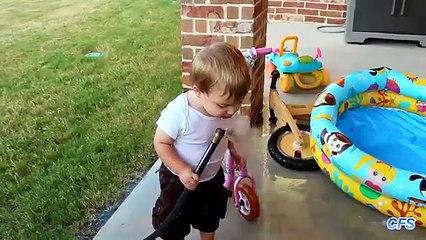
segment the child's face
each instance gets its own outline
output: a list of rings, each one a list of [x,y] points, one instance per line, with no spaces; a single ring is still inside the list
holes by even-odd
[[[208,93],[201,93],[200,98],[205,109],[208,114],[214,117],[223,118],[229,118],[233,116],[239,109],[241,107],[242,101],[237,101],[228,98],[228,96],[221,94],[224,92],[220,90],[213,89]]]

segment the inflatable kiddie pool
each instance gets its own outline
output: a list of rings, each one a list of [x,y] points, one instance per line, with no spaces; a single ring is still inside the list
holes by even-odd
[[[398,72],[386,67],[381,67],[352,73],[327,86],[319,96],[315,103],[311,116],[311,147],[316,161],[324,173],[341,189],[350,196],[369,207],[377,210],[386,215],[398,217],[404,216],[417,218],[416,224],[420,226],[426,226],[426,83],[426,78],[418,78],[414,76]]]

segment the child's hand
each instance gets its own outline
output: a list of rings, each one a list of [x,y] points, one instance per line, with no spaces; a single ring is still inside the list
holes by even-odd
[[[244,169],[246,167],[247,159],[244,157],[241,156],[235,160],[236,162],[236,167],[239,169]]]
[[[246,167],[247,158],[246,157],[243,153],[245,149],[242,146],[241,142],[238,142],[230,136],[229,138],[228,145],[229,152],[232,158],[234,159],[236,166],[237,169],[242,169]]]
[[[198,184],[199,180],[199,176],[193,172],[191,168],[190,167],[186,168],[179,173],[179,175],[178,175],[180,180],[185,187],[190,190],[194,190]]]

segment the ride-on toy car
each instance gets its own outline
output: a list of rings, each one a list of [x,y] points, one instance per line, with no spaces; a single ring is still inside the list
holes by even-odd
[[[278,83],[283,92],[289,92],[294,86],[294,84],[303,89],[313,89],[322,86],[326,86],[329,81],[329,74],[327,70],[323,68],[323,64],[317,59],[322,56],[319,47],[317,50],[317,54],[314,58],[307,55],[299,56],[297,51],[298,43],[298,36],[287,36],[282,39],[278,50],[271,53],[266,56],[266,68],[267,74],[272,74],[272,70],[276,70],[280,73],[280,77]],[[293,47],[292,51],[285,51],[285,43],[290,40],[293,40]]]

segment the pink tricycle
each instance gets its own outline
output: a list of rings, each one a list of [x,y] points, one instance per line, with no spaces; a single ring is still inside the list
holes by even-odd
[[[231,193],[235,207],[242,216],[248,221],[253,221],[257,219],[260,215],[259,200],[257,194],[255,190],[255,183],[254,179],[248,172],[248,171],[245,165],[242,169],[237,169],[235,162],[229,151],[227,151],[225,165],[225,181],[224,185]],[[268,54],[274,51],[274,49],[267,47],[261,48],[252,48],[246,51],[241,52],[245,58],[246,62],[249,67],[253,67],[258,57]],[[228,133],[232,134],[232,130]],[[244,182],[243,180],[248,180]]]
[[[232,196],[234,203],[235,207],[244,218],[248,221],[252,221],[256,220],[259,216],[259,202],[258,197],[255,190],[255,182],[252,176],[248,172],[247,168],[237,169],[235,162],[232,156],[228,152],[226,157],[225,176],[225,181],[224,185],[228,190],[232,192]],[[243,180],[247,180],[250,184],[243,182]]]

